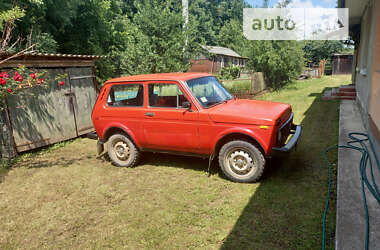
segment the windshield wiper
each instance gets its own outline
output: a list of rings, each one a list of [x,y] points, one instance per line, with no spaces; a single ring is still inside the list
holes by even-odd
[[[211,102],[207,104],[212,104],[208,107],[219,105],[218,104],[226,103],[229,102],[227,101],[232,99],[230,99],[224,99],[226,100],[215,102]]]

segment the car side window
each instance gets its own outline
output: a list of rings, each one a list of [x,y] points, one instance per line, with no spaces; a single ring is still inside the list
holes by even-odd
[[[153,84],[149,84],[148,86],[149,100],[149,106],[152,107],[159,107],[178,108],[182,108],[184,102],[188,102],[188,101],[181,89],[175,84],[163,83],[155,83]]]
[[[136,107],[142,107],[143,105],[144,96],[143,85],[141,84],[121,84],[119,85],[115,85],[111,87],[107,100],[107,104],[110,106],[117,107],[129,107],[127,106]]]

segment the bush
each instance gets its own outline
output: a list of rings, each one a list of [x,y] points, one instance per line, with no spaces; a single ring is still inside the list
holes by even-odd
[[[331,58],[329,58],[326,63],[325,66],[325,75],[332,75],[332,62]]]
[[[300,74],[304,66],[304,59],[303,55],[302,44],[296,41],[251,41],[251,48],[247,67],[254,72],[263,72],[266,79],[273,89],[277,89],[297,78]]]
[[[245,94],[250,93],[252,89],[252,85],[251,80],[244,80],[240,81],[239,80],[235,81],[224,81],[223,84],[226,89],[232,94]]]
[[[221,78],[225,80],[232,80],[236,79],[240,76],[240,72],[241,70],[239,66],[228,66],[230,67],[226,67],[222,68],[220,74],[221,74]]]

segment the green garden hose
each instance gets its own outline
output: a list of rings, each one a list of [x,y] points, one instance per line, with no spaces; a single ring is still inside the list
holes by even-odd
[[[340,148],[356,150],[362,153],[360,162],[361,188],[362,189],[363,205],[365,210],[366,224],[365,249],[368,250],[369,244],[369,215],[367,203],[367,199],[365,191],[365,186],[367,188],[377,201],[380,207],[380,194],[377,183],[376,183],[373,172],[373,164],[371,156],[369,151],[364,141],[369,141],[370,147],[373,154],[375,158],[375,165],[380,173],[380,167],[379,160],[376,155],[374,149],[373,145],[369,139],[367,134],[358,132],[354,132],[349,134],[349,138],[352,140],[345,145],[335,145],[328,148],[323,152],[323,158],[326,162],[328,166],[329,176],[328,189],[323,217],[323,227],[322,250],[326,249],[325,248],[326,234],[326,219],[330,196],[332,176],[332,172],[331,163],[327,157],[327,152]],[[370,170],[371,180],[368,179],[366,170],[369,163]],[[352,144],[360,144],[360,146],[355,146]],[[363,139],[358,138],[357,136],[364,137]]]

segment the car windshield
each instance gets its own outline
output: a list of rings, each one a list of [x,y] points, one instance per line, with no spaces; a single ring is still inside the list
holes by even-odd
[[[232,96],[215,77],[211,76],[203,77],[190,80],[187,81],[187,84],[192,93],[197,99],[202,106],[206,108],[222,103],[233,98]]]

